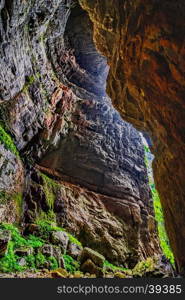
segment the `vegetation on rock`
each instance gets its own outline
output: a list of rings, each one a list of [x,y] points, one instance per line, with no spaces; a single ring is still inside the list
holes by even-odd
[[[5,147],[8,151],[9,150],[17,156],[19,156],[19,153],[14,143],[12,138],[11,137],[5,130],[2,125],[1,123],[0,126],[0,143],[2,143]]]
[[[79,270],[80,265],[78,264],[80,263],[75,260],[70,256],[65,254],[66,255],[63,255],[64,260],[65,264],[65,266],[66,270],[70,273],[73,273]]]
[[[36,223],[38,224],[40,228],[40,232],[41,236],[42,236],[46,239],[48,239],[50,232],[55,231],[62,231],[66,232],[68,236],[70,241],[75,244],[81,246],[83,245],[74,237],[74,236],[67,232],[66,231],[64,228],[57,226],[55,225],[57,224],[54,224],[48,221],[44,220],[40,220]]]
[[[8,244],[7,250],[5,255],[0,259],[0,272],[10,272],[23,271],[29,269],[35,269],[43,268],[49,262],[49,269],[53,270],[59,267],[58,261],[55,257],[51,256],[48,257],[44,255],[39,251],[42,246],[48,241],[50,232],[55,231],[65,231],[64,229],[51,224],[45,221],[38,221],[39,229],[39,236],[31,234],[25,237],[21,234],[19,229],[15,225],[2,223],[0,225],[0,230],[8,230],[11,234],[11,238]],[[79,263],[70,256],[64,253],[63,257],[65,264],[66,270],[72,273],[79,270]],[[33,253],[22,257],[22,256],[16,254],[16,250],[21,248],[26,249],[33,249]],[[81,243],[69,233],[67,233],[70,241],[79,245],[81,245]],[[24,258],[26,263],[23,265],[20,264],[20,258]]]
[[[172,251],[170,247],[169,240],[166,232],[165,227],[163,212],[161,204],[159,195],[155,187],[154,181],[152,177],[150,175],[149,178],[149,182],[152,193],[152,195],[154,206],[155,218],[157,222],[158,231],[160,242],[161,247],[164,254],[169,260],[173,265],[174,263],[174,257]],[[144,148],[145,150],[145,161],[147,168],[147,169],[152,168],[150,159],[149,158],[149,157],[151,154],[149,147],[148,148],[145,144]]]

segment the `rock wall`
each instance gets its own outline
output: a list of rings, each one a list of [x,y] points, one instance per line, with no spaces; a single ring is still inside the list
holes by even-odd
[[[115,107],[119,110],[123,118],[141,130],[149,133],[153,142],[151,149],[155,155],[155,160],[153,165],[156,185],[159,191],[163,206],[167,230],[172,248],[176,258],[179,271],[184,275],[185,264],[184,247],[185,243],[184,232],[185,207],[184,202],[185,191],[184,186],[184,153],[185,139],[184,132],[185,126],[184,94],[185,90],[184,83],[184,69],[185,59],[184,32],[185,4],[183,0],[177,1],[167,0],[163,1],[153,0],[123,1],[119,0],[113,1],[100,1],[80,0],[82,7],[88,11],[90,17],[94,24],[94,38],[97,48],[107,57],[110,68],[108,79],[107,90]]]
[[[0,118],[6,134],[12,137],[16,147],[8,143],[10,153],[8,159],[9,163],[2,174],[9,173],[8,168],[13,168],[12,172],[23,174],[22,165],[24,166],[24,179],[19,180],[19,184],[24,183],[23,198],[23,205],[24,213],[22,221],[26,223],[33,222],[41,218],[57,222],[76,234],[84,244],[98,250],[114,263],[132,266],[138,261],[146,257],[161,253],[156,232],[152,201],[144,161],[144,151],[140,136],[132,126],[122,121],[119,115],[113,108],[105,91],[106,79],[108,71],[107,62],[105,58],[97,52],[92,39],[92,25],[86,13],[81,9],[76,1],[42,1],[36,0],[28,3],[18,0],[11,2],[7,0],[1,3],[0,39],[1,43],[0,52],[1,65],[0,80]],[[6,200],[6,185],[1,186],[2,198]],[[20,194],[20,188],[12,182],[16,195]],[[38,169],[56,180],[52,180],[40,173]],[[17,157],[13,157],[13,152],[17,153],[16,146],[19,153]],[[6,145],[5,138],[0,143]],[[18,163],[21,157],[22,162]]]

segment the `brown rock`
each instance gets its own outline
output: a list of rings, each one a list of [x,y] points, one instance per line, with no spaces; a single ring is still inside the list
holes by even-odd
[[[94,263],[91,259],[87,259],[80,267],[80,270],[84,273],[90,273],[88,274],[96,275],[98,277],[103,277],[103,273],[104,275],[102,268],[101,268],[94,264]]]
[[[80,0],[83,8],[87,10],[94,25],[94,38],[98,49],[107,57],[110,68],[107,85],[107,90],[114,105],[121,114],[123,118],[131,123],[137,128],[149,134],[152,140],[152,151],[155,155],[155,160],[153,164],[155,180],[161,199],[165,217],[166,228],[170,239],[170,243],[176,259],[179,271],[183,274],[185,273],[185,256],[184,252],[185,244],[184,226],[185,212],[184,196],[185,192],[184,177],[185,162],[184,158],[185,140],[185,121],[184,97],[185,91],[184,80],[185,52],[183,37],[185,33],[184,25],[185,11],[185,4],[184,0],[176,1],[143,0],[135,1],[102,1]]]
[[[95,251],[89,248],[85,247],[85,249],[84,247],[79,258],[80,263],[82,264],[88,260],[89,259],[96,265],[100,267],[104,267],[103,266],[105,259],[102,255]]]

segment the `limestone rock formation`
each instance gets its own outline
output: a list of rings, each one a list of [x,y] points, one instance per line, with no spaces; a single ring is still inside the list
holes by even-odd
[[[184,173],[185,163],[184,156],[185,138],[184,134],[185,126],[185,113],[183,97],[185,92],[184,81],[185,50],[184,43],[184,28],[185,4],[183,0],[176,1],[144,0],[133,1],[127,0],[123,1],[119,0],[103,1],[80,0],[82,7],[88,11],[90,17],[94,24],[94,39],[97,47],[101,53],[107,57],[110,68],[107,85],[107,91],[114,105],[119,111],[124,119],[132,123],[136,128],[149,133],[153,143],[151,149],[155,155],[154,168],[155,179],[163,205],[167,230],[172,248],[176,258],[179,270],[183,275],[185,268],[184,244],[185,246],[184,229],[185,210],[184,199],[185,190],[184,185]]]
[[[0,120],[7,135],[12,137],[14,144],[6,148],[7,143],[5,139],[0,139],[2,172],[0,178],[0,199],[7,198],[7,183],[9,188],[13,187],[16,195],[23,193],[23,212],[19,211],[19,217],[24,225],[42,219],[58,223],[79,238],[83,245],[98,251],[113,263],[130,267],[146,257],[161,253],[157,236],[151,196],[144,159],[144,151],[140,135],[133,126],[123,121],[118,112],[115,111],[105,90],[108,68],[106,58],[98,53],[93,41],[93,28],[87,13],[79,6],[78,1],[66,0],[43,1],[37,0],[33,3],[26,1],[16,0],[12,1],[2,1],[0,5],[1,14],[0,18]],[[105,34],[103,41],[96,42],[102,52],[108,58],[108,62],[111,66],[111,59],[116,59],[114,52],[109,55],[100,47],[108,38],[107,44],[111,51],[115,50],[111,34],[109,15],[107,21],[100,20],[104,12],[94,12],[93,2],[82,1],[84,8],[90,10],[90,16],[94,22],[99,18]],[[111,98],[121,103],[124,91],[115,84]],[[116,4],[111,13],[120,8]],[[116,30],[113,37],[120,37]],[[109,83],[112,72],[112,67],[109,73]],[[5,183],[6,174],[11,174]],[[37,231],[36,225],[31,228]],[[12,205],[16,202],[11,198]],[[137,109],[138,116],[141,110]]]

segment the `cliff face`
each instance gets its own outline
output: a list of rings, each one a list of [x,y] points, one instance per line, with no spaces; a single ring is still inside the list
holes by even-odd
[[[179,269],[184,274],[185,263],[184,248],[185,243],[184,234],[184,223],[185,213],[184,196],[185,192],[184,185],[184,148],[185,144],[184,127],[185,112],[183,99],[184,91],[184,66],[185,62],[184,29],[185,5],[184,1],[158,1],[154,0],[122,1],[100,1],[80,0],[83,8],[87,10],[94,25],[94,38],[97,48],[107,57],[110,68],[107,86],[108,93],[114,105],[125,119],[141,130],[149,133],[153,142],[151,149],[155,155],[155,160],[153,164],[155,179],[163,205],[167,229],[173,251],[175,255]]]
[[[120,116],[114,109],[105,91],[108,70],[106,58],[97,52],[92,37],[93,28],[88,16],[80,7],[76,1],[33,1],[29,2],[17,1],[2,1],[1,6],[0,39],[1,43],[0,100],[0,114],[2,135],[0,148],[2,169],[0,180],[1,203],[0,220],[6,222],[8,213],[6,212],[11,202],[14,219],[19,220],[21,215],[23,223],[33,223],[42,218],[57,222],[76,235],[83,244],[97,250],[113,263],[132,267],[138,260],[161,253],[157,237],[151,196],[144,159],[144,151],[140,135],[131,125],[123,121]],[[116,101],[121,101],[123,97],[116,85],[117,93]],[[43,172],[57,181],[54,181],[43,175]],[[94,11],[91,4],[91,17]],[[8,221],[15,221],[11,217]],[[112,96],[114,103],[116,97]]]

